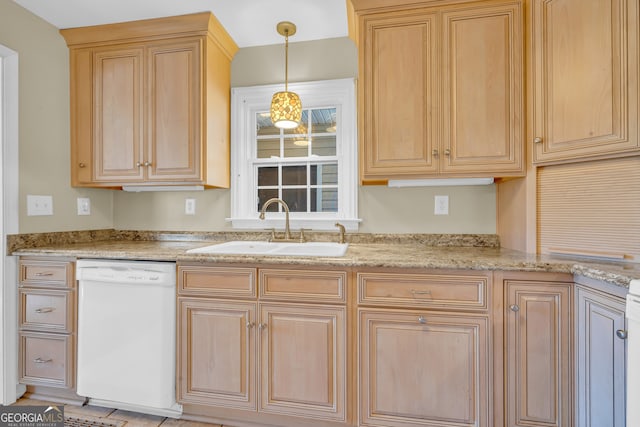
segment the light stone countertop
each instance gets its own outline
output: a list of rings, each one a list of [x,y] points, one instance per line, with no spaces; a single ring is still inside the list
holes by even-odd
[[[155,236],[160,240],[135,240],[146,236],[115,236],[98,234],[87,239],[81,238],[71,239],[57,238],[40,241],[41,245],[35,245],[32,239],[14,238],[9,245],[11,255],[51,255],[88,258],[239,263],[251,264],[333,266],[346,268],[367,267],[489,270],[555,272],[575,274],[627,288],[631,279],[640,279],[640,264],[608,262],[566,257],[537,256],[517,251],[495,247],[492,239],[471,235],[452,235],[451,240],[447,240],[446,235],[438,235],[436,246],[432,245],[433,241],[412,235],[408,237],[388,239],[382,238],[365,238],[353,234],[355,242],[350,244],[344,257],[316,257],[237,255],[187,254],[187,250],[222,242],[227,239],[234,240],[233,236],[201,235],[186,233]],[[252,235],[241,235],[252,240],[261,240]],[[474,244],[480,246],[456,246],[456,244]],[[107,240],[92,240],[106,236]]]

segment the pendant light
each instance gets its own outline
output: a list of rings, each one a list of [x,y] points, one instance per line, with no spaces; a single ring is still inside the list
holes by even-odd
[[[284,129],[293,129],[297,127],[301,119],[302,109],[302,105],[299,97],[296,93],[288,91],[288,37],[295,34],[296,30],[296,25],[290,22],[284,21],[277,24],[277,32],[285,37],[285,91],[274,93],[271,104],[270,113],[272,122],[276,127]]]

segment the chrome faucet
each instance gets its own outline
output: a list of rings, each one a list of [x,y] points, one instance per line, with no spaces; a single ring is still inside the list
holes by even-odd
[[[292,240],[290,231],[289,212],[290,214],[289,208],[287,204],[284,200],[277,198],[271,198],[264,203],[260,212],[259,219],[264,220],[265,218],[265,212],[268,206],[275,202],[280,203],[283,207],[285,211],[285,234],[283,239],[277,239],[273,236],[275,236],[275,231],[272,235],[272,240],[288,241]]]

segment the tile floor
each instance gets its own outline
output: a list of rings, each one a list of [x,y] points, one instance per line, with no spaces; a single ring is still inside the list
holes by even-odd
[[[124,422],[124,427],[223,427],[216,424],[213,424],[180,420],[158,416],[143,414],[121,410],[87,405],[83,406],[69,405],[64,405],[64,413],[68,416],[81,418],[86,417],[92,419],[101,419],[105,422],[115,422],[117,421]],[[49,405],[51,402],[22,398],[13,405]],[[59,405],[54,402],[53,405]]]

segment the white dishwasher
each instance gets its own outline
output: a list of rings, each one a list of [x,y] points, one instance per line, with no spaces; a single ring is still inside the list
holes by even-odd
[[[627,389],[627,412],[626,423],[627,427],[635,427],[640,426],[640,393],[640,280],[634,280],[630,282],[629,292],[627,296],[626,314],[627,320]]]
[[[182,414],[182,406],[176,403],[175,392],[176,314],[176,263],[160,262],[102,260],[78,260],[76,264],[76,277],[79,285],[78,304],[78,339],[77,394],[89,398],[90,404],[177,418]]]

